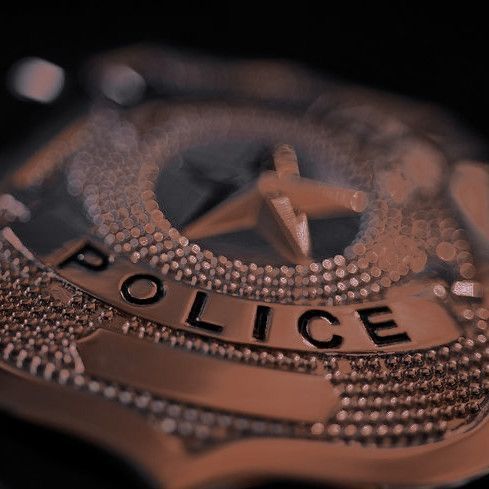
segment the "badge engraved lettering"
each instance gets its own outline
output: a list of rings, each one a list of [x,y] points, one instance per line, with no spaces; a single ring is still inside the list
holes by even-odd
[[[90,243],[85,243],[71,255],[63,260],[58,266],[61,268],[71,263],[75,263],[92,271],[102,271],[106,269],[109,264],[109,257],[104,253]]]
[[[208,295],[204,292],[200,291],[196,293],[196,294],[191,308],[187,319],[187,323],[194,327],[217,333],[220,333],[223,329],[223,327],[219,325],[211,323],[201,319],[203,313],[204,313],[207,301]]]
[[[339,348],[343,342],[343,337],[334,333],[331,338],[332,339],[326,341],[315,338],[312,333],[310,327],[312,321],[319,319],[325,323],[331,325],[338,325],[339,323],[338,319],[329,312],[322,310],[310,310],[302,314],[300,318],[299,317],[298,328],[300,333],[304,339],[314,346],[320,349],[324,349]]]
[[[255,320],[253,331],[253,336],[256,340],[264,342],[268,339],[269,330],[271,319],[272,311],[270,307],[266,306],[258,306],[256,311]]]
[[[140,305],[152,304],[158,302],[164,295],[164,291],[163,282],[157,277],[147,274],[135,274],[127,278],[121,285],[121,295],[129,303]]]
[[[382,321],[376,321],[372,322],[371,317],[375,318],[379,315],[392,314],[392,312],[388,306],[378,307],[356,310],[365,327],[370,337],[376,345],[380,346],[389,345],[397,343],[410,342],[411,340],[408,334],[404,332],[387,335],[379,335],[377,331],[382,331],[399,327],[393,319],[389,319]]]
[[[121,258],[110,261],[106,269],[97,271],[102,280],[93,280],[93,270],[78,263],[78,250],[70,253],[70,259],[64,259],[57,269],[62,276],[104,300],[132,314],[182,329],[197,329],[203,334],[243,344],[249,343],[253,339],[268,347],[311,351],[315,349],[335,350],[347,352],[370,351],[389,351],[394,348],[399,349],[415,348],[427,344],[439,344],[459,338],[460,332],[449,313],[437,301],[425,299],[410,291],[402,300],[396,299],[373,302],[369,304],[336,306],[331,308],[255,303],[207,291],[197,290],[173,281],[165,281],[163,294],[150,299],[151,283],[146,284],[147,291],[131,289],[132,295],[145,294],[140,305],[120,287],[128,277],[146,276],[156,278],[154,274],[141,274],[139,267]],[[382,322],[374,316],[380,314],[392,314]],[[381,330],[400,328],[388,335]],[[324,336],[328,330],[332,333],[332,337]],[[436,324],[436,328],[429,328],[428,319],[430,324]],[[311,328],[313,320],[319,323]],[[323,327],[325,334],[318,335]]]

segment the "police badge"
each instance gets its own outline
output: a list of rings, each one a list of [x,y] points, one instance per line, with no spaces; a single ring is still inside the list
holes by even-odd
[[[96,57],[87,64],[87,86],[94,102],[76,119],[20,163],[4,181],[0,201],[1,236],[0,329],[0,407],[18,417],[74,434],[132,461],[156,486],[183,489],[228,483],[238,486],[275,477],[352,487],[442,486],[467,480],[488,470],[486,401],[489,388],[489,176],[484,145],[436,108],[322,78],[288,63],[207,59],[160,48],[140,46]]]

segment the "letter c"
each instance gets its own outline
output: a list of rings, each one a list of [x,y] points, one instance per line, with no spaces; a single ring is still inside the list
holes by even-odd
[[[309,310],[301,315],[298,321],[298,328],[299,332],[303,337],[304,339],[314,346],[321,349],[330,349],[339,347],[343,342],[343,337],[339,335],[333,334],[330,340],[326,341],[317,339],[312,336],[310,329],[310,322],[315,319],[321,319],[326,321],[330,325],[339,325],[339,320],[329,312],[321,310]]]

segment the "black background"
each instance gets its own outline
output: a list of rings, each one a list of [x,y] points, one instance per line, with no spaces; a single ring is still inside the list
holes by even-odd
[[[41,8],[16,14],[0,14],[0,108],[0,149],[25,135],[40,124],[64,102],[63,96],[52,106],[45,107],[15,100],[5,92],[5,76],[12,63],[24,56],[40,56],[58,64],[72,75],[86,57],[91,53],[142,41],[158,42],[200,50],[226,56],[278,57],[296,60],[316,69],[367,85],[432,101],[453,111],[470,127],[489,137],[487,110],[489,105],[488,34],[486,15],[481,11],[473,11],[465,6],[451,9],[447,5],[434,10],[414,4],[397,2],[395,7],[376,8],[347,4],[340,9],[330,2],[322,4],[302,1],[293,5],[265,9],[266,3],[254,10],[245,3],[235,2],[220,8],[188,3],[180,5],[162,1],[161,8],[134,6],[134,12],[121,13],[122,5],[114,6],[113,13],[106,10],[102,14],[97,3],[70,15],[60,13],[61,7],[48,14]],[[74,89],[74,79],[68,77],[67,92]]]
[[[163,1],[158,9],[144,4],[131,5],[131,11],[121,12],[122,4],[102,13],[98,4],[85,4],[84,10],[68,13],[62,5],[49,12],[39,5],[32,10],[20,4],[16,14],[0,13],[0,164],[5,164],[1,157],[19,146],[41,125],[51,118],[77,89],[76,78],[69,78],[65,93],[54,105],[44,106],[14,99],[5,88],[6,74],[11,64],[23,56],[37,56],[48,59],[66,69],[69,77],[86,57],[94,52],[142,41],[161,42],[175,46],[187,47],[224,56],[278,57],[292,59],[316,69],[367,85],[435,102],[457,114],[464,123],[489,139],[488,107],[489,101],[488,41],[487,16],[465,4],[451,8],[444,5],[428,12],[426,6],[395,2],[395,7],[385,8],[344,4],[340,11],[329,2],[283,4],[273,9],[264,2],[257,10],[245,2],[232,2],[221,8],[190,4],[178,5]],[[68,448],[83,465],[72,466],[66,457],[59,458],[59,450],[49,451],[48,445],[61,443],[58,437],[51,438],[44,430],[33,432],[10,418],[1,418],[0,487],[53,487],[64,482],[69,487],[95,487],[134,486],[137,482],[113,461],[99,462],[105,456],[91,447],[74,448],[72,440],[66,441]],[[57,483],[48,475],[58,470]],[[120,476],[111,478],[115,471]]]

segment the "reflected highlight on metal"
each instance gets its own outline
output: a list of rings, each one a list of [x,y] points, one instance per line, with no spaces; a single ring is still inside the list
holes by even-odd
[[[19,61],[11,68],[9,79],[10,90],[17,96],[24,99],[46,104],[50,103],[57,99],[64,87],[65,78],[65,74],[63,69],[55,64],[40,58],[33,57],[31,58],[25,58]]]

